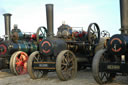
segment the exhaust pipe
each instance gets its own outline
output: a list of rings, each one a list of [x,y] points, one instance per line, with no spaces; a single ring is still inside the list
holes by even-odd
[[[53,30],[53,4],[46,4],[46,10],[47,24],[47,30],[48,28],[47,36],[52,37],[54,35]]]
[[[13,14],[7,13],[5,14],[3,14],[5,23],[5,40],[10,40],[10,36],[11,24],[11,20],[10,22],[11,16]]]
[[[127,34],[128,36],[128,0],[120,0],[120,8],[121,22],[121,30],[120,28],[121,34]]]

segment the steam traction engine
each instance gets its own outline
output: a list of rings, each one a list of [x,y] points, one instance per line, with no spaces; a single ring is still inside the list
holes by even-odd
[[[5,39],[1,39],[0,42],[0,69],[7,68],[11,67],[10,68],[11,72],[12,72],[17,75],[23,74],[27,73],[27,63],[28,57],[30,53],[36,51],[38,48],[38,46],[37,46],[40,41],[41,40],[45,37],[47,36],[45,36],[47,29],[43,27],[39,27],[36,33],[24,33],[20,31],[22,30],[18,29],[17,25],[14,25],[14,27],[10,32],[10,19],[11,14],[7,14],[9,13],[5,14],[4,13],[5,21]]]
[[[31,78],[35,79],[40,78],[43,76],[47,75],[47,73],[52,71],[56,71],[58,76],[61,80],[67,80],[72,78],[76,76],[77,70],[77,65],[78,63],[78,68],[84,68],[88,66],[90,67],[92,62],[92,59],[94,55],[94,52],[95,48],[99,42],[100,36],[100,30],[97,24],[95,23],[90,24],[88,28],[88,31],[86,32],[82,30],[83,31],[73,31],[72,27],[69,26],[65,24],[62,24],[58,29],[57,35],[55,37],[53,34],[53,5],[51,4],[47,4],[46,6],[47,24],[48,32],[47,30],[47,35],[46,39],[43,39],[39,44],[39,51],[36,51],[32,53],[29,57],[27,66],[28,72]]]
[[[97,52],[95,56],[94,57],[92,66],[93,70],[93,74],[94,78],[95,79],[97,83],[102,84],[109,83],[107,82],[112,82],[113,80],[116,76],[121,74],[122,75],[128,75],[128,10],[127,12],[128,8],[128,0],[120,0],[121,20],[121,34],[116,34],[111,37],[108,41],[107,44],[107,48],[101,50]]]

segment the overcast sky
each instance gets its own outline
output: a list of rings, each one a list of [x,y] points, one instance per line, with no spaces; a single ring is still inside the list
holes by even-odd
[[[56,33],[57,29],[62,23],[64,21],[66,21],[64,22],[72,27],[83,27],[85,31],[86,30],[87,30],[89,24],[93,22],[97,22],[100,27],[101,31],[104,30],[110,31],[111,35],[118,33],[120,33],[119,28],[120,30],[120,13],[119,4],[119,0],[0,0],[0,36],[4,35],[4,19],[3,14],[6,13],[10,13],[12,14],[11,21],[11,29],[12,29],[14,24],[18,24],[18,27],[24,32],[36,32],[37,28],[40,26],[47,26],[46,23],[46,17],[45,4],[49,4],[50,3],[54,4],[54,33]]]

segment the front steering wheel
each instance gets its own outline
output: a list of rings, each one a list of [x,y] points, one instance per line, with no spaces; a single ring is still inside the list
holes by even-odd
[[[97,23],[91,23],[88,28],[88,40],[90,44],[98,44],[100,39],[100,29]]]

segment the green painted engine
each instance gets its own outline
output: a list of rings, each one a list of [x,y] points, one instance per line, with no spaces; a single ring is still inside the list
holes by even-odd
[[[21,32],[21,31],[16,24],[15,26],[14,24],[14,28],[10,31],[11,27],[10,26],[10,18],[11,14],[4,14],[5,20],[5,36],[4,34],[5,39],[1,39],[0,42],[0,69],[6,68],[10,68],[11,72],[12,72],[18,75],[27,73],[27,64],[28,56],[33,52],[38,50],[38,45],[41,40],[42,42],[42,39],[46,37],[46,35],[47,29],[44,27],[43,26],[39,27],[35,33],[25,33]]]

